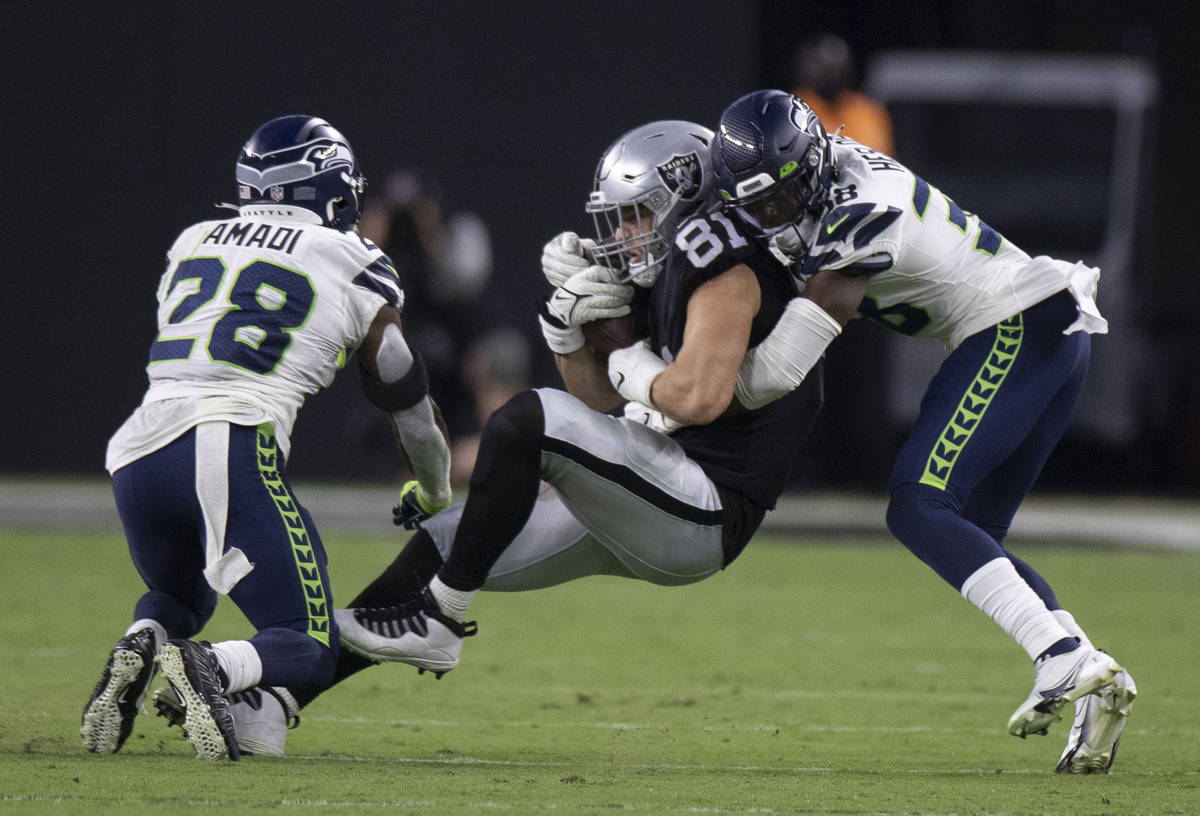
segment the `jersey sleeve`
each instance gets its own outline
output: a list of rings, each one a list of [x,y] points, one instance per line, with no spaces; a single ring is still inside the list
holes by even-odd
[[[803,275],[806,277],[828,268],[849,275],[872,275],[891,268],[899,257],[901,244],[902,211],[894,206],[870,203],[859,203],[834,207],[819,223],[812,247],[804,260]]]
[[[405,300],[405,295],[396,269],[391,259],[374,245],[356,238],[347,238],[358,245],[348,247],[351,262],[348,270],[349,284],[346,288],[346,296],[351,314],[351,323],[355,328],[349,346],[356,349],[381,308],[387,304],[403,311]]]

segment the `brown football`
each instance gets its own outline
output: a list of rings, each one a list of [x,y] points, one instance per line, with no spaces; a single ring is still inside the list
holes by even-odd
[[[632,344],[639,339],[635,330],[635,322],[632,314],[626,316],[595,321],[583,324],[581,328],[587,343],[601,354],[606,354],[618,348],[623,348]]]

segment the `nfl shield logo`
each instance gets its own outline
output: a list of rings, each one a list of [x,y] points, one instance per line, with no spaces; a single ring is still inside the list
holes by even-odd
[[[701,168],[699,157],[696,153],[690,153],[682,156],[676,155],[656,168],[665,185],[673,192],[684,198],[691,198],[700,190]]]
[[[269,197],[274,201],[278,202],[283,200],[284,196],[284,190],[282,186],[275,185],[269,188]]]

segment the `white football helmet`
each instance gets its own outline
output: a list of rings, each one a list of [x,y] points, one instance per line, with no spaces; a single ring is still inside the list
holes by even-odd
[[[594,183],[586,208],[596,223],[596,243],[592,251],[595,261],[619,271],[621,280],[649,288],[655,282],[680,224],[707,203],[712,189],[712,173],[709,154],[714,132],[695,123],[674,120],[652,122],[634,129],[621,136],[605,151],[597,167]]]

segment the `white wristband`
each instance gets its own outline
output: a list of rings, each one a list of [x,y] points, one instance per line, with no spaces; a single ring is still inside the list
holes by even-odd
[[[841,333],[841,325],[810,298],[798,297],[791,300],[773,329],[761,343],[748,351],[738,372],[735,388],[736,397],[743,406],[753,411],[795,390],[822,356],[830,342]]]
[[[583,347],[586,342],[580,326],[569,326],[564,329],[553,325],[539,315],[538,319],[542,329],[543,336],[547,345],[554,353],[562,355],[569,354]]]

